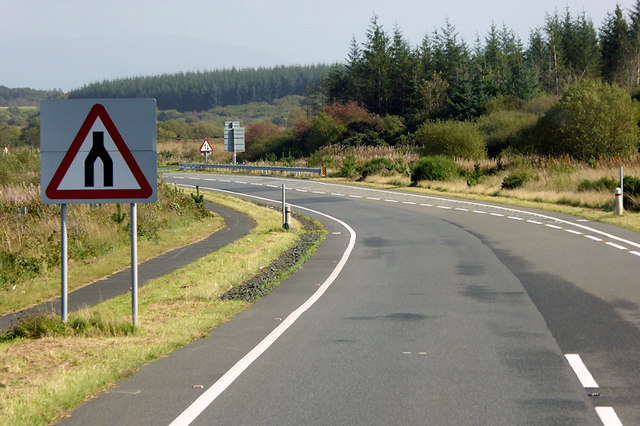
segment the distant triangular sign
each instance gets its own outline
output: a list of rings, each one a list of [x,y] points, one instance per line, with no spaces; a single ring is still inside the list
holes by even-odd
[[[200,152],[203,153],[205,153],[212,152],[212,148],[209,143],[207,139],[204,139],[204,141],[200,148]]]
[[[46,189],[46,195],[51,199],[144,199],[152,196],[153,190],[119,132],[104,106],[96,103],[91,109],[71,145]],[[87,153],[86,157],[79,156],[79,152]]]

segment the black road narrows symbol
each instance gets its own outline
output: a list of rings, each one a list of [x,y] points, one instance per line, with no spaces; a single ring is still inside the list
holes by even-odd
[[[84,163],[85,175],[85,187],[94,187],[94,167],[96,161],[99,157],[103,164],[104,178],[104,182],[103,186],[108,187],[113,187],[113,162],[108,152],[104,146],[104,132],[93,132],[93,145]]]

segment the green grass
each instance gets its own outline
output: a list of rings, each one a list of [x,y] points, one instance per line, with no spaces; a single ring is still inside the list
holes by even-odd
[[[131,328],[130,295],[121,296],[80,312],[70,314],[67,326],[62,325],[57,318],[43,318],[45,331],[36,333],[41,338],[6,338],[0,345],[0,418],[9,425],[45,424],[54,421],[92,395],[107,388],[116,381],[132,374],[141,366],[197,339],[203,337],[213,328],[251,305],[240,301],[222,301],[217,298],[231,287],[249,278],[294,244],[303,229],[296,220],[290,232],[283,231],[279,212],[226,196],[206,194],[206,198],[235,209],[241,210],[258,223],[253,231],[236,242],[164,277],[151,281],[139,290],[139,328]],[[279,277],[282,282],[296,267]]]

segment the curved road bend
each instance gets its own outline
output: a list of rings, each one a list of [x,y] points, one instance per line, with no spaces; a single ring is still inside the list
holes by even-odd
[[[206,208],[220,215],[225,221],[224,227],[206,238],[193,244],[177,248],[138,264],[138,280],[140,288],[147,281],[163,276],[231,243],[250,232],[255,225],[251,219],[238,212],[213,203],[206,203]],[[116,296],[130,292],[131,286],[131,267],[127,268],[78,289],[68,294],[68,312],[76,311],[88,306],[92,306]],[[60,310],[60,297],[17,312],[0,317],[0,332],[7,331],[17,319],[44,312],[59,314]],[[68,267],[73,268],[73,264]]]
[[[234,364],[306,298],[328,274],[327,264],[335,266],[348,242],[348,229],[323,218],[331,233],[318,252],[301,271],[246,312],[211,333],[212,338],[199,341],[150,366],[116,388],[77,409],[65,423],[78,425],[90,419],[121,423],[180,424],[186,409],[198,411],[192,424],[602,424],[640,424],[640,330],[640,237],[635,233],[562,215],[458,200],[303,181],[250,176],[170,174],[166,181],[219,189],[279,200],[281,183],[287,184],[287,201],[295,206],[310,208],[338,218],[355,230],[357,242],[344,269],[322,297],[212,400],[208,389]]]

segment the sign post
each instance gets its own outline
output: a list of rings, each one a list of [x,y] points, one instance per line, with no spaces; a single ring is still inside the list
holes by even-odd
[[[67,322],[67,204],[131,203],[132,281],[132,311],[133,323],[137,326],[137,228],[136,203],[152,203],[157,201],[156,99],[62,99],[41,101],[41,201],[46,204],[61,204],[61,247],[61,279],[62,283],[61,308],[62,321]]]
[[[200,148],[200,153],[205,156],[205,162],[208,162],[208,155],[212,152],[212,148],[210,144],[208,143],[208,139],[205,138],[203,143]]]

